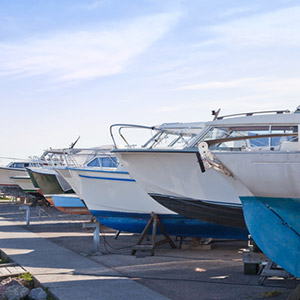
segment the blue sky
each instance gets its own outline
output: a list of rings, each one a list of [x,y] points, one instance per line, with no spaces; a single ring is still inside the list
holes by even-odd
[[[134,123],[152,125],[168,122],[185,122],[211,120],[211,110],[221,108],[223,114],[272,109],[295,109],[300,103],[300,1],[277,0],[253,1],[215,0],[209,1],[181,0],[62,0],[58,1],[30,0],[0,0],[0,101],[2,124],[0,128],[1,139],[0,156],[24,157],[40,154],[44,148],[67,147],[77,136],[82,136],[77,146],[88,147],[111,143],[108,128],[112,123]]]

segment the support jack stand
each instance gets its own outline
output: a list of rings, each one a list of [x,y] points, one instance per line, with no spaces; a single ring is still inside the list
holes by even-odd
[[[151,251],[151,256],[153,256],[155,247],[168,243],[170,244],[172,248],[176,248],[175,244],[173,242],[168,235],[164,228],[160,222],[159,217],[153,212],[151,212],[151,217],[143,231],[140,238],[138,242],[133,248],[131,252],[131,255],[135,255],[135,254],[138,250],[143,251]],[[145,238],[152,224],[153,224],[152,231],[152,239],[151,244],[142,244],[142,242]],[[165,239],[157,242],[156,241],[157,226],[158,226],[161,232],[165,237]]]
[[[96,222],[93,222],[83,223],[83,228],[94,228],[93,236],[94,248],[94,255],[98,255],[100,250],[100,235],[99,237],[100,231],[100,224],[97,220]]]
[[[26,205],[23,205],[18,208],[22,211],[25,211],[26,213],[26,225],[29,226],[30,224],[30,206]]]
[[[269,260],[265,267],[262,270],[259,277],[258,282],[261,285],[263,285],[265,280],[268,278],[266,277],[271,277],[275,276],[278,277],[289,278],[293,277],[290,273],[281,268],[275,263],[271,260]]]

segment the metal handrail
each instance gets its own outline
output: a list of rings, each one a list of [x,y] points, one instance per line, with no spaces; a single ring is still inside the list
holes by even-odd
[[[128,147],[132,147],[130,145],[122,134],[121,131],[122,129],[127,128],[131,128],[148,129],[152,130],[155,129],[160,131],[164,131],[161,129],[157,128],[154,126],[148,126],[132,124],[114,124],[110,126],[110,133],[113,143],[116,149],[117,147],[117,146],[113,132],[113,127],[120,127],[118,131],[118,132],[120,136],[128,146]]]
[[[221,120],[225,118],[240,116],[252,116],[258,114],[263,114],[274,113],[278,114],[289,113],[291,112],[288,110],[273,110],[271,111],[260,111],[252,112],[242,113],[227,115],[221,116],[214,119],[215,120]]]

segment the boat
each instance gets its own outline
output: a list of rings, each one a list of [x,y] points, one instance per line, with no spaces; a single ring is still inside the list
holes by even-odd
[[[6,187],[8,194],[10,189],[15,187],[19,187],[26,193],[31,194],[39,198],[42,196],[39,188],[35,187],[32,182],[28,173],[27,172],[26,168],[30,166],[36,166],[40,163],[33,159],[14,159],[5,166],[0,166],[0,185]],[[7,159],[9,158],[4,158]]]
[[[111,126],[111,134],[115,147],[113,152],[136,180],[146,193],[160,204],[177,213],[186,217],[213,224],[235,228],[246,229],[241,202],[237,192],[226,175],[217,171],[205,172],[205,168],[196,144],[209,130],[212,125],[208,122],[202,125],[202,130],[188,130],[194,128],[192,123],[183,130],[162,131],[158,128],[150,128],[153,132],[152,137],[140,147],[132,147],[126,143],[126,147],[117,142],[120,135],[126,142],[126,136],[123,128],[129,130],[143,127],[139,125],[115,124]]]
[[[97,218],[99,222],[111,228],[122,231],[137,233],[141,233],[150,219],[151,211],[157,214],[161,223],[169,235],[192,236],[214,238],[239,239],[247,239],[248,235],[248,231],[244,228],[234,228],[227,226],[209,223],[196,219],[186,217],[167,208],[154,200],[142,190],[131,175],[116,159],[115,154],[99,154],[94,160],[90,162],[90,166],[82,167],[74,167],[58,168],[55,170],[65,178],[80,197],[85,203],[92,214]],[[168,132],[170,137],[174,131],[183,133],[181,141],[177,140],[178,143],[188,140],[191,136],[195,135],[197,131],[202,130],[203,124],[192,127],[188,127],[188,125],[176,124],[169,125],[163,124],[156,129],[165,134]],[[102,162],[105,158],[108,163],[104,167]],[[67,170],[67,177],[63,172]]]
[[[160,202],[166,199],[165,206],[179,210],[183,209],[186,215],[202,219],[206,219],[207,204],[211,204],[215,210],[217,217],[212,216],[211,221],[217,224],[225,224],[223,208],[226,204],[223,196],[225,183],[235,190],[235,196],[241,200],[246,224],[252,237],[260,249],[274,262],[295,276],[300,277],[299,259],[300,227],[299,217],[300,205],[300,187],[298,183],[300,156],[299,135],[300,107],[293,113],[287,110],[256,112],[219,117],[212,121],[207,123],[203,131],[197,136],[183,149],[175,150],[132,149],[118,149],[113,151],[126,165],[132,173],[154,199]],[[205,196],[215,194],[216,198],[202,199],[190,195],[195,189],[200,196],[200,186]],[[148,176],[150,172],[159,174],[155,177]],[[194,209],[188,209],[192,202]],[[182,207],[176,208],[179,203]],[[188,197],[192,198],[190,204]],[[197,173],[195,166],[199,168]],[[200,212],[201,206],[204,212]]]
[[[206,137],[213,136],[217,138],[200,141],[200,152],[208,168],[206,172],[210,172],[210,168],[216,170],[227,169],[227,177],[235,184],[237,180],[246,187],[242,190],[236,187],[243,205],[244,217],[251,236],[260,249],[274,262],[295,276],[300,277],[300,260],[299,256],[300,242],[300,223],[299,219],[300,205],[300,187],[298,180],[300,173],[300,146],[299,142],[300,106],[294,113],[287,111],[282,111],[269,115],[264,114],[258,115],[234,116],[228,119],[219,119],[218,126],[212,126]],[[216,134],[221,128],[223,132],[222,136]]]
[[[27,167],[27,171],[32,181],[36,186],[40,188],[41,192],[45,195],[58,194],[70,193],[74,193],[74,192],[69,184],[60,176],[57,173],[53,168],[52,166],[47,166],[45,167]]]
[[[28,167],[27,170],[35,186],[39,187],[41,191],[49,203],[51,204],[59,210],[66,213],[75,214],[90,214],[89,210],[87,209],[85,205],[75,193],[70,185],[61,175],[57,173],[54,167],[59,168],[63,168],[67,165],[74,164],[74,160],[76,157],[76,164],[83,164],[95,156],[95,150],[91,148],[88,149],[84,148],[63,148],[61,149],[52,149],[46,150],[47,154],[47,161],[50,162],[46,165],[41,165],[33,167]]]

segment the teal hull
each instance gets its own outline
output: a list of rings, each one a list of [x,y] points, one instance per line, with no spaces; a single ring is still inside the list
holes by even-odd
[[[240,197],[243,207],[246,224],[252,237],[261,250],[272,260],[277,264],[295,276],[300,277],[300,198],[279,198],[257,197]]]

